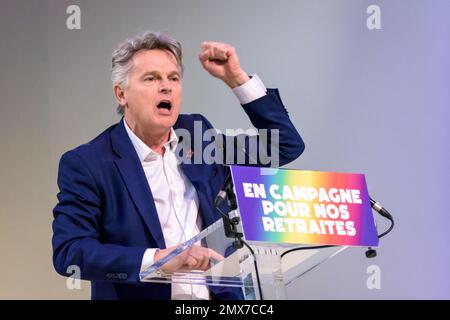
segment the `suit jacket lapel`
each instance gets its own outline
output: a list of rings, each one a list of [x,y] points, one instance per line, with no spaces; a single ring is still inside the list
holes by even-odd
[[[119,155],[120,159],[116,160],[115,163],[136,206],[140,215],[150,231],[159,248],[166,248],[165,243],[154,200],[142,167],[137,154],[126,132],[122,118],[122,120],[111,133],[111,138],[113,150]]]
[[[194,122],[184,115],[180,115],[177,120],[174,126],[173,125],[174,130],[183,129],[184,133],[189,133],[189,138],[185,138],[182,131],[177,133],[179,141],[176,153],[181,157],[181,168],[183,172],[193,185],[197,192],[200,207],[199,209],[199,213],[203,219],[203,223],[204,227],[208,226],[214,222],[210,217],[209,213],[211,209],[209,205],[209,202],[202,185],[202,165],[200,164],[194,164],[194,160],[195,156],[193,152],[195,148],[194,147],[194,139],[198,139],[202,137],[195,137]],[[201,150],[195,150],[196,152],[203,151]]]
[[[202,176],[201,165],[188,164],[182,163],[181,167],[184,173],[191,182],[196,189],[200,207],[199,213],[203,219],[203,226],[204,228],[210,225],[215,222],[214,218],[211,214],[212,210],[214,210],[211,205],[211,201],[208,200],[208,196],[207,194]]]
[[[202,215],[204,228],[215,222],[218,218],[214,216],[215,209],[214,209],[206,188],[204,173],[204,168],[208,165],[203,163],[199,164],[194,164],[194,160],[195,156],[193,152],[203,152],[203,147],[199,150],[194,149],[194,139],[201,139],[201,137],[195,137],[194,123],[190,117],[181,114],[173,127],[176,131],[179,127],[188,131],[190,135],[190,139],[184,139],[180,141],[178,147],[180,148],[186,153],[182,155],[183,159],[181,163],[181,169],[196,189],[200,204],[199,213]],[[202,135],[204,129],[202,126]]]

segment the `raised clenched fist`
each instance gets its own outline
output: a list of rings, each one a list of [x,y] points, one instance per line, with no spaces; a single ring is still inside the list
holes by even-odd
[[[245,71],[241,68],[235,48],[227,44],[218,42],[202,42],[201,52],[199,58],[202,65],[210,74],[224,81],[229,87],[234,88],[247,82],[249,78]]]

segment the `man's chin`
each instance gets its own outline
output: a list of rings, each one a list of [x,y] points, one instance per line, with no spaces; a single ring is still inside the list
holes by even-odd
[[[159,118],[155,124],[153,125],[162,131],[169,131],[175,124],[177,120],[178,116],[177,117],[163,118]]]
[[[162,127],[166,127],[164,128],[170,129],[176,122],[178,118],[178,114],[175,118],[175,116],[171,116],[170,118],[164,118],[160,119],[159,124]]]

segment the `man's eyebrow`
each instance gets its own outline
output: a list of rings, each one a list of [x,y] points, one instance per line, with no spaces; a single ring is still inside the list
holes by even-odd
[[[158,75],[162,74],[158,71],[154,70],[148,70],[150,71],[145,71],[142,75],[142,77],[149,75]],[[169,76],[177,75],[180,76],[180,72],[176,70],[169,72]]]
[[[161,74],[157,71],[145,71],[142,75],[142,76],[153,75],[157,75]]]

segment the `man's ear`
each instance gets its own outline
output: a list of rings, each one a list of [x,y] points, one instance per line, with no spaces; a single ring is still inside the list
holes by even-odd
[[[119,84],[114,84],[113,91],[114,91],[114,95],[117,101],[121,106],[125,106],[126,104],[125,92]]]

